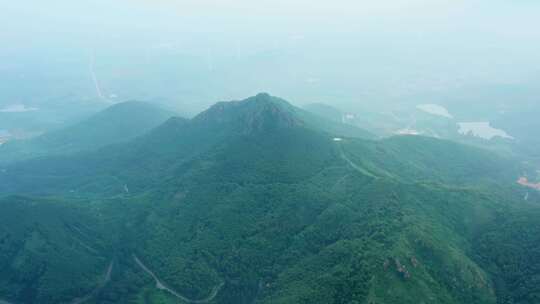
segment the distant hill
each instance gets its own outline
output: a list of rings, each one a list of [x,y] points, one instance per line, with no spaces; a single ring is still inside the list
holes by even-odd
[[[15,140],[0,146],[0,163],[54,155],[64,155],[82,151],[95,150],[107,145],[122,142],[126,142],[149,131],[175,114],[148,103],[135,101],[129,101],[116,104],[77,124],[27,140]]]
[[[341,122],[343,114],[342,111],[332,106],[322,103],[312,103],[303,106],[303,109],[331,121],[337,122]]]

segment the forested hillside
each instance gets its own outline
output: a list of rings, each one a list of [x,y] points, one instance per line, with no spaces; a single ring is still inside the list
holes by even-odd
[[[5,166],[0,175],[0,193],[45,196],[49,199],[32,199],[14,195],[2,200],[1,244],[5,271],[0,277],[0,298],[15,303],[65,303],[82,296],[89,303],[341,303],[398,304],[437,303],[460,304],[538,303],[538,248],[540,195],[515,183],[522,171],[521,165],[479,149],[437,139],[408,136],[378,140],[363,131],[309,114],[278,98],[264,93],[242,101],[220,102],[189,121],[173,118],[132,142],[104,147],[100,150],[38,159]],[[70,283],[57,287],[68,276]]]
[[[19,196],[10,196],[0,200],[0,270],[0,299],[12,299],[18,303],[67,303],[91,293],[100,283],[113,257],[111,241],[105,234],[98,210],[94,210],[84,202],[67,202],[55,199],[35,199]]]

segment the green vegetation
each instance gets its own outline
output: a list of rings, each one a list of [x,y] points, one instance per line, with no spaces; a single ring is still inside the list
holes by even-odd
[[[0,200],[0,269],[0,295],[4,298],[23,303],[59,303],[83,296],[97,286],[111,258],[112,252],[101,228],[99,219],[84,202],[70,203],[54,200],[34,199],[14,196]]]
[[[499,303],[540,303],[540,224],[538,220],[540,215],[537,207],[518,210],[513,210],[511,214],[498,214],[498,218],[485,228],[484,232],[479,236],[476,245],[476,250],[480,262],[492,275],[496,289]]]
[[[30,139],[10,142],[0,146],[0,163],[4,163],[46,156],[72,154],[78,152],[98,149],[107,145],[131,140],[145,133],[163,123],[175,114],[148,103],[134,101],[130,101],[113,105],[80,123]]]
[[[52,195],[61,199],[33,199],[10,196],[1,202],[0,250],[3,273],[0,277],[0,297],[18,303],[62,303],[90,294],[87,303],[183,303],[174,293],[156,289],[156,280],[133,259],[136,255],[164,285],[181,297],[211,303],[337,303],[397,304],[438,303],[459,304],[538,303],[540,195],[531,192],[526,202],[523,197],[525,190],[514,183],[520,169],[511,162],[476,148],[424,137],[398,137],[376,141],[357,136],[348,138],[329,124],[314,123],[321,120],[264,93],[243,101],[218,104],[188,122],[172,119],[133,142],[66,157],[47,158],[10,165],[0,175],[1,192]],[[98,288],[111,259],[115,261],[110,281]],[[343,136],[343,141],[333,141],[334,136]],[[68,277],[69,284],[58,285]]]

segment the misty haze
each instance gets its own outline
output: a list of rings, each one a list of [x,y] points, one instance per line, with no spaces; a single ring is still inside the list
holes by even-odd
[[[141,304],[203,303],[214,304],[439,304],[540,304],[540,29],[540,2],[529,0],[353,0],[317,1],[168,0],[0,1],[0,304],[112,303]]]

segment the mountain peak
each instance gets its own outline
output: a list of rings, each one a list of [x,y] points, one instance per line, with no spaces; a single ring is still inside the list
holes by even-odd
[[[273,97],[268,93],[265,92],[262,92],[258,93],[258,94],[254,96],[254,98],[261,99],[265,99],[269,100]]]
[[[194,121],[201,123],[228,124],[234,124],[239,128],[242,133],[249,133],[266,130],[292,127],[303,125],[302,121],[297,117],[295,107],[290,104],[286,101],[280,98],[272,96],[267,93],[259,93],[259,94],[240,101],[218,102],[207,110],[195,117]]]

